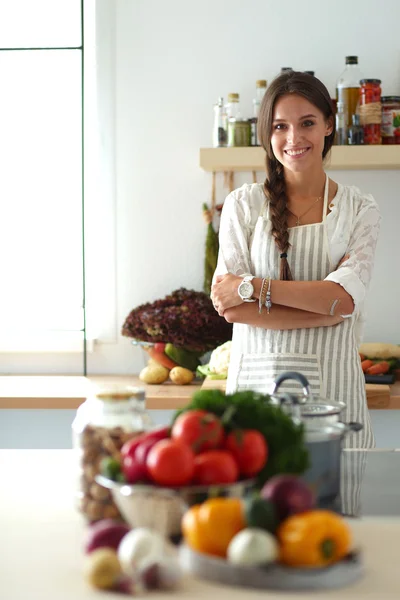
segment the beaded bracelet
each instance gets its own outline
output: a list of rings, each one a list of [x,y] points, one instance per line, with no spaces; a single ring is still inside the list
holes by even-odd
[[[267,309],[267,313],[270,314],[270,310],[272,306],[271,297],[271,280],[269,277],[268,282],[268,289],[267,289],[265,305]]]
[[[267,280],[268,279],[264,278],[262,280],[259,297],[259,314],[261,314],[263,305],[264,305],[265,300],[266,296],[266,286]]]
[[[261,314],[263,306],[265,305],[267,290],[267,285],[269,281],[269,278],[264,278],[262,281],[259,298],[259,314]]]

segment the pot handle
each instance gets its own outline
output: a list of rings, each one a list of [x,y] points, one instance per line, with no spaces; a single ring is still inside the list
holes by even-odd
[[[274,387],[272,391],[272,395],[275,395],[278,390],[279,386],[285,381],[291,379],[297,381],[301,385],[303,389],[303,393],[306,398],[305,402],[306,401],[312,401],[312,393],[310,388],[309,383],[306,377],[300,373],[296,372],[289,371],[283,373],[279,376],[278,376],[274,382]]]
[[[347,426],[347,433],[357,432],[361,431],[364,427],[362,423],[356,422],[349,422],[344,424]]]

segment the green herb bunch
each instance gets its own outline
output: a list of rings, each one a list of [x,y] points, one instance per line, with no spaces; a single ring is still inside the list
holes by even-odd
[[[232,338],[232,324],[227,323],[225,319],[216,312],[208,295],[202,292],[180,288],[164,298],[156,301],[138,306],[129,313],[122,328],[122,335],[148,342],[169,342],[179,347],[201,354],[213,349]]]
[[[301,474],[309,467],[309,454],[304,442],[304,428],[302,424],[297,423],[278,406],[272,404],[268,395],[263,395],[253,391],[243,391],[228,395],[219,390],[200,390],[195,393],[190,404],[176,413],[175,418],[183,412],[193,409],[202,409],[213,413],[223,419],[224,426],[228,431],[239,428],[259,430],[266,439],[269,451],[268,459],[264,468],[257,477],[257,484],[260,488],[272,476],[283,473],[294,474]]]

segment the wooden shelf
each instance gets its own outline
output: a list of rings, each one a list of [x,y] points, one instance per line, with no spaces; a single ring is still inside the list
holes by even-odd
[[[391,170],[400,169],[400,143],[399,145],[359,146],[334,146],[326,163],[326,170]],[[234,148],[200,148],[200,167],[206,171],[265,171],[265,151],[260,147],[236,147]]]

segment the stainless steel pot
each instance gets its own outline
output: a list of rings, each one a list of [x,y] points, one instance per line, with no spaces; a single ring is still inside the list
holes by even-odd
[[[305,376],[300,373],[294,372],[285,372],[276,379],[274,383],[274,388],[271,397],[272,401],[282,406],[289,404],[288,411],[295,416],[307,422],[313,420],[317,426],[328,425],[341,421],[342,413],[346,406],[344,402],[334,401],[319,397],[315,397],[312,393],[308,381]],[[285,394],[278,394],[279,387],[287,380],[296,380],[301,386],[303,391],[302,395],[291,396],[293,400],[289,400]],[[282,402],[282,396],[286,396],[286,400]]]
[[[308,381],[302,374],[294,372],[286,372],[276,379],[272,397],[274,402],[278,403],[297,420],[303,423],[305,430],[305,442],[309,452],[310,460],[310,466],[302,477],[316,494],[318,505],[323,506],[328,506],[334,503],[340,493],[341,458],[344,437],[350,434],[359,431],[363,428],[362,424],[354,422],[344,423],[340,421],[341,413],[346,405],[341,402],[333,402],[320,398],[314,399],[311,393]],[[279,387],[283,382],[290,379],[298,381],[304,390],[301,398],[291,394],[278,394]]]

